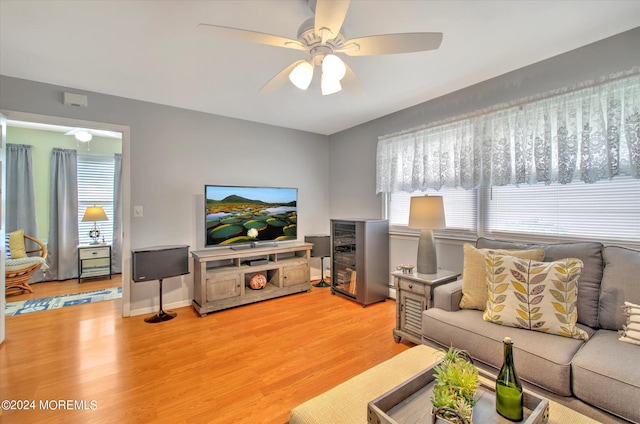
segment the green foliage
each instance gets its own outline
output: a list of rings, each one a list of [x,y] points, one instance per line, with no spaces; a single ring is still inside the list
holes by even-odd
[[[435,383],[431,400],[434,409],[441,407],[447,407],[455,410],[462,416],[466,418],[468,423],[472,423],[472,409],[476,404],[477,400],[474,396],[479,386],[479,377],[477,368],[467,359],[469,357],[466,351],[451,347],[447,351],[442,350],[442,360],[438,365],[434,367],[435,373]],[[458,424],[459,421],[455,415],[449,412],[444,411],[442,414],[444,418]]]

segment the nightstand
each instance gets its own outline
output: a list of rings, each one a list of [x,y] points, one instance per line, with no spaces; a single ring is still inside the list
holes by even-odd
[[[111,279],[112,270],[111,269],[111,246],[107,244],[102,244],[98,245],[88,245],[78,246],[78,284],[82,280],[80,279],[107,276]]]
[[[436,274],[429,274],[393,272],[391,274],[393,278],[396,291],[396,327],[393,331],[395,342],[399,343],[402,338],[409,340],[417,344],[421,344],[422,332],[422,312],[427,309],[433,306],[433,290],[438,286],[455,280],[462,274],[440,268]]]

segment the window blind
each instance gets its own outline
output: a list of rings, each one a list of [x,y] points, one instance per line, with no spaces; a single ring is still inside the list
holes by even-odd
[[[93,241],[89,236],[89,232],[93,228],[94,222],[83,222],[82,218],[87,207],[90,206],[102,206],[109,220],[105,222],[98,222],[97,225],[100,232],[100,242],[104,238],[105,243],[112,243],[113,239],[113,197],[114,175],[114,157],[109,155],[79,155],[77,163],[78,181],[78,216],[79,240],[81,244],[88,244]]]
[[[445,208],[446,230],[438,230],[439,234],[449,230],[453,230],[476,233],[477,231],[477,217],[478,211],[476,190],[468,190],[453,188],[443,188],[439,191],[433,190],[429,190],[425,192],[415,192],[411,193],[401,192],[393,192],[388,195],[388,218],[391,226],[407,226],[409,217],[410,201],[411,197],[429,195],[442,196]]]
[[[548,185],[541,183],[533,185],[495,187],[483,190],[485,209],[483,231],[488,236],[498,233],[520,233],[535,234],[560,238],[587,238],[601,240],[629,241],[640,242],[640,180],[629,177],[620,176],[612,180],[602,180],[592,184],[575,181],[565,185],[556,183]]]

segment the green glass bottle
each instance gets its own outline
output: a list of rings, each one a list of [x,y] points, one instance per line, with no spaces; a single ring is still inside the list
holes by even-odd
[[[523,418],[523,389],[515,369],[513,357],[513,342],[509,337],[505,337],[503,342],[504,346],[504,362],[496,381],[496,411],[502,416],[512,421],[521,421]]]

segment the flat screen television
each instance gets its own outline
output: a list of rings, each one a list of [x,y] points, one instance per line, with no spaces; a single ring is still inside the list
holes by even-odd
[[[293,241],[297,239],[297,188],[287,188],[205,185],[205,247],[221,246],[240,247],[250,247],[262,242]]]

